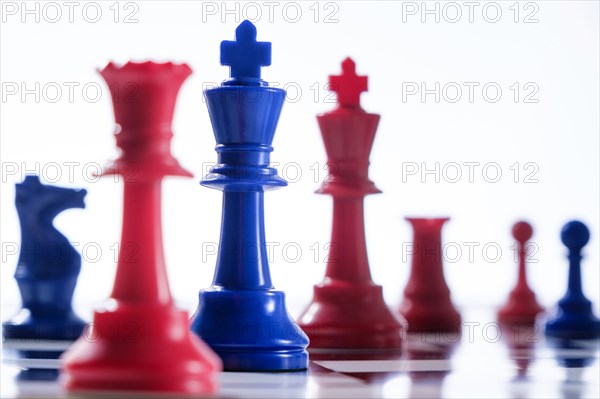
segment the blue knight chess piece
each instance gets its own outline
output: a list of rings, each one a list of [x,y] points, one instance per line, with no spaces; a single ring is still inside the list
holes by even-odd
[[[222,358],[225,370],[252,371],[285,371],[306,369],[308,365],[308,339],[287,312],[284,293],[274,289],[271,281],[265,241],[263,191],[287,185],[269,165],[273,138],[286,93],[281,89],[270,87],[260,76],[260,67],[271,65],[271,43],[256,41],[256,28],[247,20],[236,29],[236,42],[224,41],[221,45],[221,64],[231,66],[231,77],[219,87],[204,91],[217,144],[218,162],[202,180],[201,185],[223,191],[222,227],[215,275],[211,288],[200,291],[198,308],[192,320],[191,329],[203,339]]]
[[[85,208],[84,199],[87,191],[42,184],[37,176],[26,176],[22,183],[16,185],[16,205],[21,227],[21,248],[15,275],[22,299],[23,309],[14,317],[3,324],[3,335],[6,340],[74,340],[80,336],[86,324],[72,310],[72,299],[81,266],[81,257],[66,237],[53,226],[53,219],[62,211],[72,208]]]
[[[593,314],[591,301],[585,296],[582,289],[581,264],[582,257],[581,252],[584,246],[588,243],[590,236],[587,226],[579,221],[571,221],[564,226],[561,232],[561,240],[568,249],[569,268],[567,292],[558,304],[558,314],[546,322],[546,334],[550,337],[565,339],[591,339],[600,337],[600,320]]]

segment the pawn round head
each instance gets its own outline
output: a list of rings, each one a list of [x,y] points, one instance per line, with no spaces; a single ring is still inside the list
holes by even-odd
[[[561,239],[564,245],[568,247],[571,250],[579,250],[585,246],[588,243],[590,236],[589,230],[585,224],[579,221],[571,221],[564,225],[561,231]]]
[[[527,241],[531,238],[533,234],[533,230],[531,225],[524,221],[519,221],[513,226],[512,231],[513,236],[519,243],[523,243]]]

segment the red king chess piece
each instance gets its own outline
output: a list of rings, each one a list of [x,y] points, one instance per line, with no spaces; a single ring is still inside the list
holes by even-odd
[[[122,154],[103,174],[120,174],[124,181],[124,199],[122,236],[115,282],[111,297],[104,308],[96,311],[90,328],[62,357],[62,381],[68,391],[146,391],[195,395],[213,393],[216,389],[216,373],[221,367],[219,358],[197,337],[190,332],[187,312],[175,308],[168,284],[162,244],[161,221],[161,179],[166,176],[190,176],[170,153],[171,123],[178,91],[191,72],[187,64],[129,63],[120,68],[110,63],[100,72],[111,90],[117,128],[115,137]]]
[[[372,281],[368,262],[364,228],[363,200],[366,195],[380,192],[368,177],[369,157],[380,116],[365,112],[360,105],[360,93],[367,90],[367,76],[356,76],[354,61],[348,58],[342,63],[343,75],[330,77],[330,88],[337,93],[338,107],[334,110],[318,116],[318,120],[328,157],[329,178],[317,192],[331,195],[333,199],[333,226],[330,251],[325,278],[322,283],[314,287],[313,300],[299,318],[299,324],[310,338],[309,349],[399,349],[401,345],[401,324],[384,302],[381,287]]]

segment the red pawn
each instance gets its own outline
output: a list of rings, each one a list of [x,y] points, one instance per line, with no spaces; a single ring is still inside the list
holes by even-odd
[[[369,349],[378,348],[399,349],[401,345],[401,325],[384,302],[381,287],[372,281],[368,262],[364,228],[363,200],[366,195],[380,192],[368,177],[369,156],[380,117],[375,114],[366,113],[360,106],[360,93],[367,90],[367,77],[356,75],[354,62],[348,58],[342,64],[343,76],[330,76],[331,89],[338,94],[338,106],[336,110],[317,116],[328,156],[329,178],[317,192],[331,195],[333,199],[333,226],[329,257],[324,282],[314,287],[314,299],[299,318],[299,324],[311,340],[309,349]]]
[[[221,367],[219,358],[198,338],[190,332],[187,312],[175,308],[168,284],[162,244],[161,219],[161,179],[167,175],[190,176],[170,153],[171,125],[177,94],[183,82],[192,73],[188,65],[145,63],[129,63],[122,67],[116,67],[112,63],[100,72],[111,90],[117,129],[115,135],[121,155],[103,174],[121,174],[124,179],[124,199],[122,237],[115,281],[111,298],[103,309],[95,312],[93,322],[81,338],[62,357],[62,380],[65,387],[72,391],[147,391],[195,395],[213,393],[216,389],[216,373]]]
[[[533,233],[531,225],[523,220],[513,225],[512,234],[518,243],[518,248],[519,268],[517,285],[510,293],[507,303],[498,311],[498,319],[500,323],[517,324],[534,324],[537,315],[544,311],[537,301],[535,294],[528,285],[527,281],[525,261],[527,254],[527,241],[532,237]]]
[[[408,332],[459,332],[461,328],[461,317],[451,301],[450,291],[446,283],[443,271],[443,258],[441,232],[444,223],[450,219],[446,218],[424,219],[420,218],[407,218],[414,230],[413,251],[412,262],[409,280],[404,291],[404,299],[400,307],[400,312],[408,323]]]

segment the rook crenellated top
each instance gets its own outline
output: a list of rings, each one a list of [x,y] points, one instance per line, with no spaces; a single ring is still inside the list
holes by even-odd
[[[112,62],[99,72],[108,85],[111,94],[116,125],[115,134],[117,145],[121,151],[120,157],[104,170],[103,174],[121,174],[126,180],[149,179],[170,175],[192,177],[191,173],[182,168],[171,153],[171,142],[173,135],[171,127],[177,96],[183,83],[192,72],[187,64],[157,63],[149,61],[141,63],[129,62],[122,66],[117,66]]]

